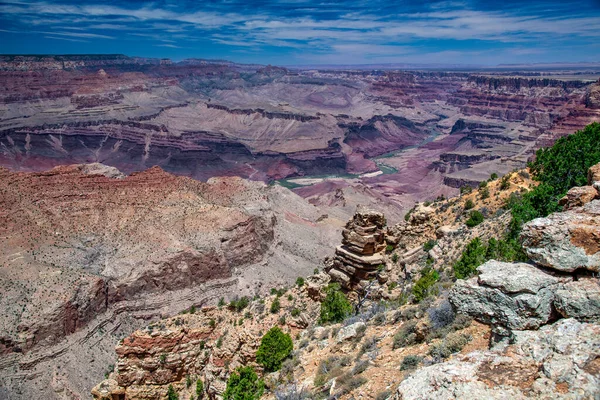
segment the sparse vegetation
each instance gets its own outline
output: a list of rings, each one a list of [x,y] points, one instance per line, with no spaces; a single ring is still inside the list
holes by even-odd
[[[237,299],[237,298],[231,301],[229,305],[229,309],[234,310],[232,311],[240,312],[249,305],[249,301],[248,297],[244,296],[244,297]]]
[[[397,349],[399,348],[413,345],[417,343],[417,337],[415,332],[417,321],[411,320],[404,323],[399,330],[394,336],[393,341],[393,349]]]
[[[476,226],[483,222],[484,218],[483,214],[480,211],[474,210],[470,212],[470,217],[465,223],[466,225],[471,228]]]
[[[296,284],[299,288],[300,287],[304,286],[305,283],[304,278],[300,277],[299,276],[296,280]]]
[[[437,241],[433,239],[429,239],[423,246],[423,250],[426,252],[430,251],[437,243]]]
[[[412,293],[416,302],[420,302],[425,298],[433,293],[432,290],[433,285],[439,280],[439,273],[435,270],[429,267],[425,267],[421,272],[421,276],[413,286]]]
[[[170,400],[179,400],[179,397],[177,393],[174,389],[172,385],[169,385],[168,388],[167,395],[167,399]]]
[[[263,381],[258,379],[258,376],[251,366],[237,368],[230,376],[227,383],[226,389],[223,395],[223,400],[258,400],[264,392],[264,388],[265,386]]]
[[[283,361],[290,355],[293,349],[293,343],[289,334],[283,333],[279,327],[273,327],[262,337],[260,346],[257,352],[256,359],[266,370],[272,372],[280,369]]]
[[[321,304],[320,317],[320,323],[340,322],[352,313],[353,307],[347,299],[345,295],[341,292],[339,284],[330,284],[326,289],[326,296]]]
[[[202,380],[198,379],[196,382],[196,390],[195,388],[196,395],[198,400],[202,400],[204,395],[204,385]]]
[[[430,347],[429,353],[434,359],[439,360],[447,358],[452,354],[461,351],[464,347],[464,346],[470,342],[472,338],[468,335],[461,333],[454,332],[449,334],[439,343],[435,344]]]
[[[281,306],[280,301],[278,297],[276,297],[271,304],[270,308],[270,312],[274,314],[278,313],[280,310]]]
[[[465,203],[464,208],[465,210],[469,210],[473,208],[474,208],[475,205],[472,199],[467,199],[467,201]]]
[[[404,371],[405,370],[409,370],[416,369],[421,362],[423,358],[419,356],[413,355],[409,355],[405,357],[404,358],[401,363],[400,369]]]

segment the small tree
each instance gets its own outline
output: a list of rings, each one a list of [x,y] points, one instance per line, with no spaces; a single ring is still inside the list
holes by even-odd
[[[293,349],[293,343],[290,335],[285,333],[278,327],[273,327],[262,337],[260,346],[257,352],[256,361],[262,365],[269,372],[273,372],[280,369],[283,361],[290,355]]]
[[[353,307],[347,299],[345,295],[341,292],[339,284],[336,283],[328,285],[326,289],[326,296],[321,304],[320,317],[320,323],[339,322],[343,320],[352,313]]]
[[[475,205],[472,199],[467,199],[466,203],[465,201],[464,209],[467,210],[474,208]]]
[[[483,214],[477,210],[473,210],[470,215],[470,218],[465,222],[467,226],[471,228],[476,226],[483,222],[484,218]]]
[[[264,391],[264,382],[258,379],[258,377],[252,367],[246,366],[248,367],[240,367],[234,372],[229,377],[225,391],[223,395],[223,400],[258,400],[262,395]]]
[[[278,297],[276,297],[271,304],[270,308],[270,312],[274,314],[278,313],[280,310],[281,306],[280,301]]]
[[[485,261],[486,247],[481,241],[478,236],[467,245],[460,258],[454,265],[453,267],[455,275],[458,279],[464,279],[469,277],[477,270],[475,269]]]
[[[167,395],[167,399],[170,400],[179,400],[179,396],[178,395],[175,391],[172,385],[169,385]]]
[[[198,379],[196,383],[196,393],[198,400],[202,400],[204,393],[204,386],[202,380]]]
[[[421,271],[421,277],[417,281],[413,287],[412,292],[415,298],[415,302],[420,302],[430,294],[430,289],[439,279],[439,273],[435,270],[428,267]]]
[[[305,283],[304,278],[300,277],[298,277],[296,281],[296,285],[299,287],[302,287]]]

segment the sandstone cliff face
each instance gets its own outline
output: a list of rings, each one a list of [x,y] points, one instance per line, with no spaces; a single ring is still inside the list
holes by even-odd
[[[15,173],[0,168],[0,252],[1,274],[0,351],[3,355],[1,384],[16,398],[30,398],[35,393],[70,392],[82,397],[105,371],[112,358],[106,347],[153,319],[174,314],[194,304],[198,306],[213,303],[221,296],[229,298],[237,294],[253,295],[267,290],[272,282],[289,282],[313,269],[334,243],[329,238],[333,231],[317,221],[322,212],[285,188],[234,178],[212,178],[206,183],[169,174],[157,167],[126,176],[115,168],[94,164],[58,167],[42,173]],[[84,373],[76,373],[84,364],[89,366]],[[66,363],[73,371],[59,369]]]
[[[169,172],[205,180],[216,175],[233,175],[264,181],[307,175],[386,172],[375,189],[397,198],[398,203],[413,202],[419,190],[401,170],[406,168],[403,157],[413,153],[424,168],[413,169],[411,174],[437,190],[424,192],[433,198],[459,185],[476,184],[493,172],[502,174],[523,166],[533,150],[600,117],[595,102],[598,84],[573,78],[562,80],[444,72],[318,71],[292,72],[276,67],[241,66],[233,63],[191,60],[179,63],[114,55],[92,56],[4,56],[0,61],[0,100],[7,108],[0,121],[0,165],[27,171],[38,171],[62,164],[103,162],[130,174],[157,165]],[[371,159],[381,155],[392,156],[385,164],[399,171],[388,173]],[[432,152],[422,148],[431,141],[444,149]],[[472,128],[467,131],[451,129],[460,121]],[[450,133],[465,136],[456,141],[447,140]],[[402,191],[388,189],[399,181],[404,187]],[[392,154],[403,149],[409,153]]]
[[[136,332],[115,347],[119,357],[115,372],[92,390],[95,399],[107,399],[122,394],[132,398],[157,399],[165,395],[168,385],[172,385],[181,397],[188,398],[191,392],[186,384],[187,376],[203,380],[209,395],[218,398],[224,389],[227,376],[238,363],[246,363],[261,372],[253,357],[261,334],[256,331],[258,322],[264,329],[277,323],[295,337],[293,356],[279,373],[262,375],[267,385],[266,399],[306,394],[337,397],[345,400],[361,396],[398,399],[530,398],[588,399],[599,396],[600,286],[596,277],[581,269],[571,272],[525,263],[505,263],[492,260],[480,266],[476,277],[450,285],[449,300],[462,315],[458,316],[444,297],[398,307],[397,303],[365,303],[358,313],[340,324],[317,325],[319,303],[324,297],[323,288],[336,277],[337,268],[309,277],[305,285],[287,292],[251,302],[245,317],[224,308],[208,308],[194,314],[175,317]],[[362,254],[381,249],[386,240],[399,247],[392,252],[400,255],[402,245],[418,243],[418,231],[422,235],[421,244],[431,235],[437,235],[438,242],[428,251],[434,266],[443,273],[474,233],[483,237],[497,236],[507,222],[500,216],[490,218],[491,225],[475,227],[476,233],[462,228],[460,218],[451,226],[452,207],[476,196],[473,192],[465,198],[445,200],[415,209],[407,222],[385,232],[383,214],[362,209],[349,221],[343,235],[343,246],[352,251],[357,263]],[[584,197],[577,200],[585,204],[550,216],[551,224],[561,225],[560,215],[575,211],[582,214],[595,200],[586,201]],[[397,264],[382,253],[382,261],[395,280],[406,266]],[[497,182],[490,185],[492,199],[477,200],[477,207],[500,207],[502,199],[494,199]],[[510,189],[515,190],[531,184],[517,173],[509,178]],[[283,307],[274,314],[264,313],[261,303],[268,307],[278,296]],[[400,298],[394,289],[373,291],[374,298]],[[234,332],[223,333],[223,324],[236,319]],[[406,289],[414,278],[408,275],[400,285]],[[292,312],[296,306],[302,310],[296,318]],[[336,257],[335,261],[347,262],[345,257]],[[216,343],[220,337],[224,338],[219,347]],[[499,190],[498,197],[508,195]],[[586,239],[594,241],[591,232]]]
[[[370,281],[378,276],[384,264],[383,252],[386,248],[384,228],[386,224],[385,217],[380,213],[371,210],[359,209],[355,214],[352,220],[348,222],[342,233],[343,238],[342,245],[337,247],[333,261],[328,271],[333,280],[339,283],[346,289],[354,289],[359,285],[366,287]]]

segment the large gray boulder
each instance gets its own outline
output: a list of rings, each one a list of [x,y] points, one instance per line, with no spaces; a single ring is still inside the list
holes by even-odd
[[[594,200],[581,207],[562,212],[552,214],[545,218],[538,218],[524,225],[521,236],[524,250],[531,260],[542,266],[565,272],[571,272],[581,268],[596,272],[600,272],[600,200]]]
[[[491,260],[478,267],[479,276],[466,280],[459,280],[450,292],[449,299],[459,313],[466,314],[483,323],[491,325],[500,333],[506,330],[513,330],[536,329],[550,320],[553,316],[553,309],[554,293],[561,284],[561,279],[548,274],[529,264],[523,263],[508,263]]]
[[[556,291],[554,304],[559,313],[564,317],[571,317],[580,320],[596,319],[600,317],[600,281],[597,279],[587,278],[565,284],[563,288]]]
[[[600,360],[600,326],[594,324],[582,323],[572,319],[563,319],[553,324],[544,326],[536,331],[514,331],[514,342],[504,347],[456,356],[446,362],[425,367],[417,370],[401,382],[393,398],[394,400],[449,399],[502,399],[506,400],[529,399],[548,399],[579,400],[600,398],[600,377],[598,373],[598,360]]]

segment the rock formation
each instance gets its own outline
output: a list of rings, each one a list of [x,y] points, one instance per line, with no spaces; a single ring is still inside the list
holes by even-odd
[[[1,56],[0,61],[0,102],[5,110],[0,118],[0,165],[24,171],[40,171],[62,164],[102,162],[129,174],[158,165],[166,171],[207,181],[211,176],[233,175],[264,181],[311,175],[382,174],[357,177],[363,185],[400,205],[456,193],[455,189],[466,184],[474,186],[494,173],[502,174],[524,166],[533,150],[600,118],[600,109],[597,105],[598,84],[573,75],[560,79],[540,79],[526,75],[514,78],[459,72],[339,71],[290,71],[282,68],[241,65],[229,62],[188,60],[173,64],[168,60],[136,58],[119,55],[86,56]],[[373,159],[384,154],[386,159]]]
[[[478,276],[464,281],[459,279],[451,292],[450,300],[460,312],[470,315],[484,323],[492,325],[497,334],[507,336],[514,330],[536,329],[562,316],[579,318],[583,320],[595,318],[600,312],[600,284],[589,272],[597,272],[600,267],[600,201],[588,196],[587,191],[570,189],[570,204],[583,204],[579,207],[571,206],[565,211],[552,214],[545,218],[534,219],[525,225],[522,232],[522,241],[525,252],[537,266],[520,263],[503,263],[492,260],[478,267]],[[596,166],[589,170],[591,176]]]
[[[264,292],[277,282],[291,282],[313,270],[334,245],[334,231],[316,222],[324,213],[283,187],[248,181],[234,177],[212,178],[206,183],[170,174],[157,167],[127,176],[114,168],[99,164],[62,166],[40,173],[16,173],[0,168],[0,339],[0,386],[15,398],[34,398],[51,395],[53,390],[69,391],[76,397],[85,397],[112,361],[112,351],[108,350],[115,342],[154,319],[175,314],[190,307],[214,303],[221,297]],[[311,284],[318,293],[318,283]]]
[[[472,352],[455,358],[447,362],[422,368],[400,384],[394,398],[398,400],[425,398],[488,398],[492,399],[515,398],[589,399],[600,397],[600,324],[600,281],[588,271],[598,271],[594,261],[599,251],[597,209],[600,202],[587,194],[590,190],[570,190],[567,210],[534,220],[525,226],[523,233],[525,251],[538,265],[499,262],[492,260],[478,267],[478,276],[465,281],[459,280],[451,290],[449,300],[457,310],[491,326],[496,340],[509,337],[509,341],[492,342],[489,350]],[[590,170],[590,177],[597,167]]]
[[[335,256],[328,272],[333,281],[340,283],[345,289],[353,289],[359,286],[365,287],[369,281],[377,276],[384,264],[383,253],[386,248],[385,234],[384,229],[386,222],[385,217],[380,212],[359,208],[352,219],[346,225],[342,232],[342,245],[336,248]]]

